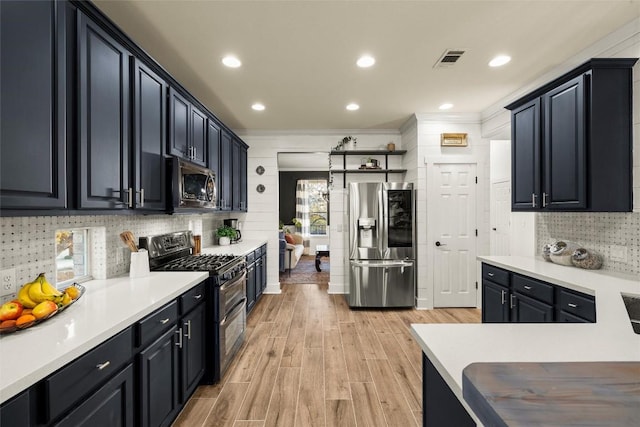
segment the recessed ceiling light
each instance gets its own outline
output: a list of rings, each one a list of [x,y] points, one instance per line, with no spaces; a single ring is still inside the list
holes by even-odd
[[[254,110],[257,111],[261,111],[265,110],[265,105],[264,105],[260,103],[255,103],[250,107]]]
[[[502,66],[510,62],[511,58],[510,56],[504,55],[500,55],[495,57],[490,61],[488,65],[491,67],[497,67]]]
[[[445,103],[439,106],[440,111],[441,110],[447,110],[452,108],[453,106],[453,104],[449,103]]]
[[[375,63],[375,58],[369,55],[362,55],[357,61],[357,66],[363,68],[367,68],[373,66]]]
[[[352,111],[358,110],[360,107],[359,105],[354,103],[351,103],[346,106],[346,108],[347,110]]]
[[[230,55],[223,57],[222,62],[225,66],[232,68],[237,68],[241,66],[242,64],[240,60],[237,57]]]

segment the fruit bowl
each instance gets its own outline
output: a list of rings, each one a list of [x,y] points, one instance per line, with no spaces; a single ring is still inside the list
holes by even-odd
[[[77,283],[74,283],[60,290],[64,293],[68,287],[75,287],[78,291],[78,296],[74,299],[67,305],[59,306],[57,310],[46,316],[40,319],[35,320],[25,325],[20,327],[16,326],[5,328],[0,329],[0,335],[11,333],[22,330],[28,329],[38,324],[43,322],[56,315],[62,312],[70,307],[82,297],[86,290],[85,287]]]

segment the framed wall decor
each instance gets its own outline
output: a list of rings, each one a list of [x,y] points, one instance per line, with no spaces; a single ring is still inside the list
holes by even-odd
[[[441,136],[441,146],[454,147],[467,147],[467,133],[442,133]]]

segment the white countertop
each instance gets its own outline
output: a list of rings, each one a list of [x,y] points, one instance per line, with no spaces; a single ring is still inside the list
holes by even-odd
[[[596,323],[567,323],[521,324],[517,323],[491,324],[412,324],[412,333],[423,350],[469,413],[474,415],[462,397],[462,370],[473,362],[565,362],[588,361],[640,361],[640,335],[633,332],[620,292],[640,294],[640,277],[607,273],[602,271],[591,271],[548,263],[541,259],[518,257],[477,257],[480,261],[595,296],[596,308]]]
[[[249,240],[243,240],[237,243],[222,246],[218,245],[203,247],[201,251],[202,254],[229,254],[234,255],[243,256],[252,251],[267,243],[267,240],[253,239]]]
[[[44,322],[22,331],[0,336],[0,403],[19,393],[104,341],[198,284],[208,277],[207,272],[151,272],[148,277],[131,279],[127,276],[104,280],[93,280],[82,284],[87,289],[83,297],[66,310]]]

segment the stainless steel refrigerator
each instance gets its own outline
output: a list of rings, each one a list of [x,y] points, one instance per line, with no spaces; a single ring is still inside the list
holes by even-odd
[[[349,188],[348,224],[349,228],[349,291],[346,297],[350,307],[413,307],[415,303],[415,197],[412,183],[350,183]]]

